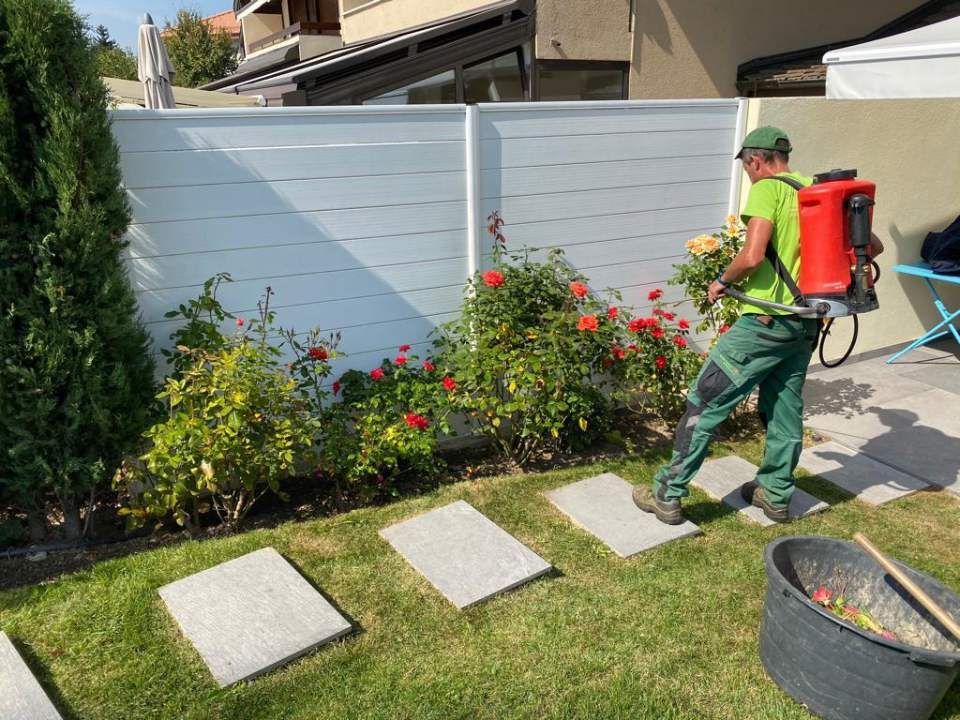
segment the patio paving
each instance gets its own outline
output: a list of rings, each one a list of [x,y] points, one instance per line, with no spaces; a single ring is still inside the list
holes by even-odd
[[[885,364],[886,356],[849,363],[833,369],[814,369],[808,377],[805,392],[807,426],[831,438],[840,444],[923,481],[960,495],[960,361],[951,351],[920,347],[894,364]]]
[[[10,639],[5,633],[0,632],[0,718],[14,720],[63,720],[60,715],[20,655]]]
[[[180,628],[197,650],[221,687],[250,679],[273,669],[351,631],[352,625],[288,562],[274,549],[268,547],[234,559],[161,587],[159,593]]]
[[[704,463],[691,484],[705,492],[713,498],[722,501],[750,520],[765,527],[774,526],[775,522],[766,517],[760,508],[747,504],[740,494],[740,489],[743,484],[754,479],[758,469],[755,465],[737,456],[728,456]],[[788,510],[790,519],[796,519],[828,509],[829,505],[799,488],[796,488]]]
[[[626,558],[670,541],[699,534],[701,529],[690,521],[674,526],[663,524],[652,515],[637,508],[632,499],[633,485],[613,473],[606,473],[545,492],[546,497],[575,524],[597,537],[621,557]]]
[[[385,528],[379,534],[453,604],[462,609],[519,586],[549,572],[553,566],[466,502],[461,500]]]

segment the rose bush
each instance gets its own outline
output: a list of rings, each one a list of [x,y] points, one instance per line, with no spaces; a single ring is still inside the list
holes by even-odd
[[[450,379],[440,374],[431,360],[420,362],[417,355],[409,353],[410,345],[401,345],[394,360],[385,359],[380,366],[368,372],[353,370],[346,372],[333,386],[333,391],[341,400],[324,409],[324,435],[320,448],[321,459],[319,472],[338,483],[346,481],[367,500],[384,493],[396,494],[396,481],[407,474],[422,478],[433,476],[443,467],[436,453],[438,438],[449,431],[446,395],[453,389],[447,384]]]
[[[710,304],[706,296],[707,288],[732,261],[743,246],[746,230],[735,215],[730,215],[721,229],[711,235],[701,235],[686,241],[688,260],[682,264],[673,266],[677,272],[667,281],[673,285],[680,285],[684,288],[694,307],[702,319],[696,327],[697,331],[712,330],[716,336],[722,334],[738,319],[740,312],[739,303],[730,297],[723,297],[715,304]]]

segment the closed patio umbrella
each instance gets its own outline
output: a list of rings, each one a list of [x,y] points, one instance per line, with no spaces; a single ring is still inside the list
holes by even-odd
[[[172,77],[174,72],[158,30],[149,14],[142,16],[138,39],[138,79],[143,83],[146,108],[172,109],[176,107],[172,87]]]

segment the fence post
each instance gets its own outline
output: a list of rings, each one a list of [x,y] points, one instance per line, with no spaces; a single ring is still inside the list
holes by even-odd
[[[479,139],[479,107],[475,105],[467,105],[465,109],[465,167],[466,177],[467,245],[468,275],[472,278],[479,268],[481,260],[481,227],[479,194],[480,190],[479,155],[480,150]]]
[[[731,168],[730,183],[728,202],[728,215],[739,215],[741,176],[742,171],[739,160],[733,159]],[[731,155],[738,153],[746,131],[748,107],[749,101],[745,98],[739,98],[737,116],[734,137],[734,145]]]

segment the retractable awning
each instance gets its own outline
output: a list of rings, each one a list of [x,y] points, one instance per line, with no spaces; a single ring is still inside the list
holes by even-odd
[[[895,98],[960,97],[960,17],[944,21],[892,36],[827,52],[822,58],[827,67],[826,94],[827,98]]]

